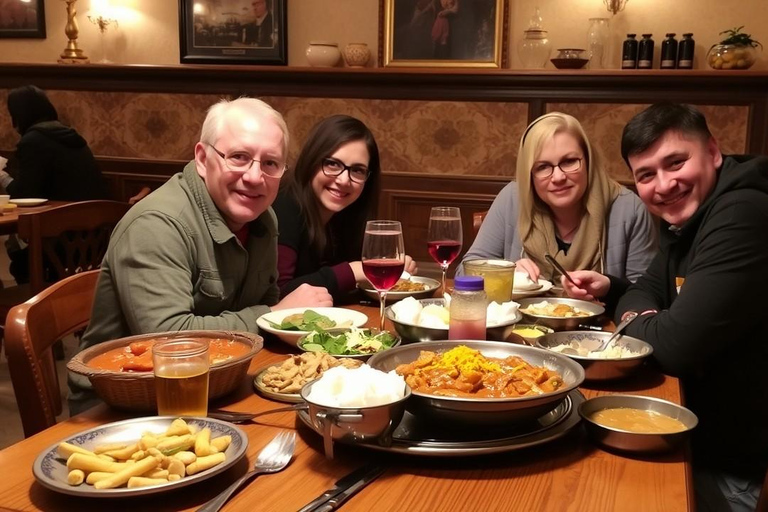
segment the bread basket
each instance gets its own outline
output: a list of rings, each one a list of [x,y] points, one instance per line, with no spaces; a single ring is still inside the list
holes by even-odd
[[[250,349],[247,353],[215,364],[210,367],[209,388],[209,402],[236,390],[246,376],[251,359],[263,348],[263,337],[247,332],[200,330],[144,334],[122,338],[97,344],[75,355],[67,364],[67,368],[74,373],[88,377],[96,393],[109,405],[116,408],[135,411],[156,411],[156,400],[154,374],[150,372],[122,372],[98,369],[88,366],[88,362],[96,356],[112,349],[125,346],[133,342],[151,340],[168,340],[189,338],[208,339],[224,338],[246,344]]]

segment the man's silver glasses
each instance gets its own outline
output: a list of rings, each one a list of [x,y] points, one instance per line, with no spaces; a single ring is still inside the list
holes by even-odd
[[[331,177],[335,177],[340,175],[345,171],[347,171],[351,180],[356,183],[364,183],[369,177],[370,173],[367,167],[360,165],[347,166],[342,162],[336,159],[328,157],[330,158],[324,158],[322,162],[322,170],[325,175]]]
[[[211,144],[208,144],[224,161],[227,168],[233,172],[243,174],[249,171],[255,162],[259,162],[259,168],[264,175],[274,178],[279,178],[284,174],[287,169],[287,165],[283,162],[272,159],[257,160],[252,158],[248,153],[241,151],[234,151],[228,154],[224,154]]]
[[[532,173],[536,178],[543,179],[549,178],[554,172],[554,168],[559,168],[564,173],[573,173],[579,171],[582,165],[582,158],[568,158],[555,165],[546,163],[540,163],[535,165],[532,171]]]

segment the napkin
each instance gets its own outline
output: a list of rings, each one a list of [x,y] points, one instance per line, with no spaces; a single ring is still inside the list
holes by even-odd
[[[533,281],[530,277],[527,272],[518,272],[516,271],[514,275],[514,289],[521,291],[528,291],[537,289],[542,287],[539,283]]]
[[[418,318],[423,308],[422,304],[417,300],[410,296],[392,305],[391,307],[396,319],[400,322],[412,324],[418,324]]]
[[[501,304],[494,301],[488,305],[487,310],[486,325],[501,325],[515,320],[518,315],[519,304],[513,301],[505,302]]]

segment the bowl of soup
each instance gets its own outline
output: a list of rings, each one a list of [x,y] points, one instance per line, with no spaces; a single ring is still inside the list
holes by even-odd
[[[116,408],[137,411],[154,411],[156,407],[155,382],[152,363],[152,347],[156,342],[174,340],[188,340],[203,341],[209,345],[210,370],[209,383],[209,401],[224,396],[239,387],[246,375],[251,360],[262,348],[263,340],[260,336],[246,332],[197,330],[193,331],[178,331],[137,335],[100,343],[86,349],[74,356],[67,365],[68,369],[89,379],[96,393],[108,404]]]
[[[579,407],[579,413],[584,421],[587,432],[593,442],[608,449],[631,453],[654,453],[670,451],[679,447],[689,436],[698,423],[698,417],[687,408],[669,401],[653,397],[633,395],[608,395],[593,398],[585,401]]]

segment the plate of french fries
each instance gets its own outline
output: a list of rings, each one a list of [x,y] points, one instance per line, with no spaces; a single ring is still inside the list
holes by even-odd
[[[39,483],[55,491],[77,496],[100,497],[143,495],[179,488],[211,477],[229,468],[244,456],[248,445],[247,435],[239,428],[229,423],[210,418],[145,417],[111,423],[85,431],[53,445],[41,453],[34,462],[33,473]]]

